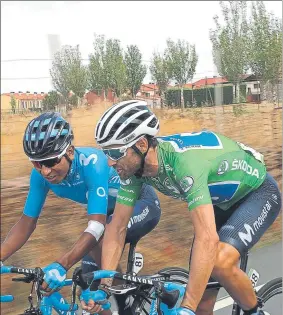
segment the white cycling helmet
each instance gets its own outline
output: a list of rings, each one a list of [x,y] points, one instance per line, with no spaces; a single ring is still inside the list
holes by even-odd
[[[149,109],[145,101],[137,100],[128,100],[115,104],[104,113],[97,124],[95,131],[95,138],[98,144],[102,147],[117,145],[125,145],[138,139],[143,135],[154,136],[159,132],[159,121],[155,114]]]

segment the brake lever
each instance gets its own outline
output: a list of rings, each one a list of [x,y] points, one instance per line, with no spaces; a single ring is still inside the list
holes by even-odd
[[[78,285],[82,290],[85,290],[92,284],[93,280],[93,275],[92,273],[86,274],[82,274],[82,269],[81,267],[77,267],[74,271],[73,273],[72,280],[73,284],[72,285],[72,292],[71,305],[68,311],[72,311],[76,301],[76,291]]]
[[[69,309],[68,312],[71,312],[72,311],[76,301],[76,291],[77,285],[74,281],[73,283],[72,286],[72,291],[71,304]]]
[[[12,281],[19,282],[32,283],[30,282],[34,281],[34,275],[26,275],[28,276],[17,278],[12,278]]]
[[[68,311],[72,311],[73,308],[75,304],[76,300],[76,291],[78,284],[80,287],[80,285],[82,281],[81,279],[82,269],[81,267],[77,267],[74,271],[73,273],[72,280],[72,287],[71,292],[72,294],[71,299],[71,303],[70,307]]]
[[[84,290],[85,290],[91,285],[94,280],[93,279],[93,273],[82,274],[82,269],[81,267],[77,267],[74,272],[73,275],[72,279],[73,283],[74,283],[79,286]]]
[[[161,288],[161,284],[159,282],[155,281],[153,281],[155,294],[156,300],[156,311],[158,315],[162,315],[161,310],[160,308],[161,304],[160,296],[159,296],[162,292]]]
[[[38,281],[38,282],[41,286],[44,280],[44,273],[42,269],[38,267],[36,267],[35,270],[35,277]]]
[[[160,302],[166,303],[165,304],[169,307],[167,308],[172,309],[177,302],[179,297],[179,292],[178,290],[174,290],[170,291],[170,292],[166,290],[163,283],[159,282],[153,281],[154,286],[156,295],[158,299],[158,310],[160,306]]]

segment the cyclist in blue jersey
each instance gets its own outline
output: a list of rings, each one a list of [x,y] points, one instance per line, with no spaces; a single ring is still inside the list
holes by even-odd
[[[101,150],[89,147],[75,147],[71,144],[74,137],[70,124],[58,113],[50,112],[39,115],[29,123],[25,131],[23,141],[24,151],[34,166],[30,178],[30,188],[21,218],[11,229],[1,247],[1,261],[3,262],[24,245],[35,229],[49,189],[59,197],[69,199],[87,206],[88,225],[73,247],[54,262],[44,268],[45,275],[42,289],[48,292],[60,289],[62,283],[66,277],[66,273],[71,267],[85,256],[85,260],[100,265],[100,242],[102,238],[106,223],[110,221],[115,205],[117,193],[120,186],[120,178],[114,169],[108,166],[107,159]],[[157,225],[161,212],[158,198],[151,186],[145,185],[136,204],[133,216],[140,216],[143,220],[132,220],[128,227],[128,242],[136,241],[149,232]]]

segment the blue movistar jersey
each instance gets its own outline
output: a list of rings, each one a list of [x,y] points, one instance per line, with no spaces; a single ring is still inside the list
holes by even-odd
[[[108,166],[107,158],[101,150],[89,147],[75,148],[75,155],[69,172],[66,178],[60,184],[51,184],[35,169],[32,170],[30,178],[30,188],[25,205],[23,213],[30,217],[39,217],[47,195],[49,190],[59,197],[71,200],[87,206],[87,215],[98,214],[102,214],[107,215],[107,212],[113,211],[116,200],[117,192],[120,186],[120,178],[114,169]]]

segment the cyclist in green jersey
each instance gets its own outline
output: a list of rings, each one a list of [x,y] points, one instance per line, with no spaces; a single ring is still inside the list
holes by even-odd
[[[122,252],[127,226],[142,183],[147,183],[166,195],[182,200],[187,203],[195,233],[190,260],[190,275],[185,296],[176,314],[212,315],[218,291],[214,290],[204,292],[210,276],[219,282],[241,306],[245,315],[265,313],[258,310],[258,303],[250,279],[238,266],[241,254],[249,250],[260,238],[277,217],[281,207],[281,194],[275,181],[267,172],[262,155],[255,150],[218,133],[206,130],[193,133],[184,133],[161,137],[155,137],[159,129],[159,120],[149,109],[145,101],[133,100],[115,104],[104,113],[96,127],[95,138],[108,158],[108,164],[114,167],[122,180],[112,221],[106,229],[102,253],[102,269],[116,270]],[[102,284],[109,285],[111,280],[105,279]]]

